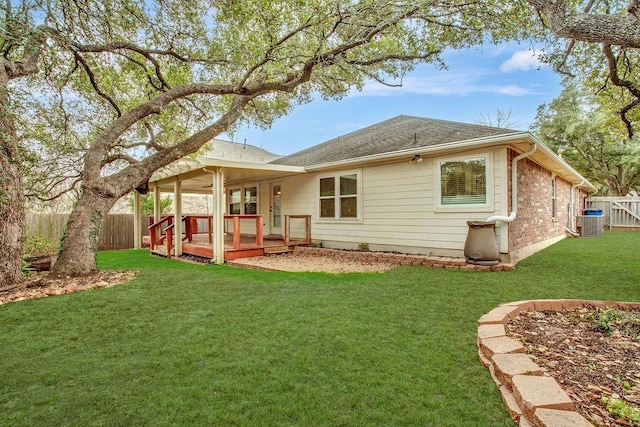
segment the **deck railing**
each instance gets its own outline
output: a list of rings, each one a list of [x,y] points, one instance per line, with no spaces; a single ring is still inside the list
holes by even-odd
[[[255,246],[259,247],[263,246],[263,215],[224,215],[224,220],[233,220],[233,249],[241,249],[241,220],[251,220],[255,221]]]
[[[285,245],[298,244],[311,244],[311,215],[285,215],[284,228],[284,241]],[[304,233],[304,237],[296,239],[291,236],[296,232],[300,232],[302,230]],[[294,224],[292,228],[291,221],[294,220]],[[304,221],[303,225],[299,224]]]
[[[194,234],[201,234],[206,232],[208,237],[208,243],[212,244],[213,240],[212,239],[213,234],[212,231],[212,225],[213,217],[210,215],[188,215],[183,218],[185,225],[184,232],[185,230],[185,237],[188,242],[192,242]],[[198,220],[207,220],[207,226],[205,230],[200,229],[199,225]]]
[[[225,215],[223,219],[233,225],[225,231],[232,234],[232,249],[237,250],[251,248],[261,248],[264,244],[263,215]],[[284,234],[283,239],[285,245],[311,244],[311,215],[284,215]],[[150,250],[155,250],[158,245],[164,245],[166,249],[166,255],[171,258],[174,247],[175,224],[173,216],[167,216],[148,226],[150,237]],[[183,223],[182,241],[191,242],[199,242],[194,236],[206,233],[209,245],[213,244],[213,217],[209,215],[186,215],[181,218]],[[202,225],[202,220],[206,220],[206,231]],[[248,244],[247,240],[252,237],[256,239]],[[250,222],[252,226],[242,225]],[[244,236],[245,242],[241,243]]]
[[[162,241],[166,239],[166,233],[164,233],[165,229],[161,228],[163,224],[167,223],[167,227],[173,225],[173,216],[165,216],[158,221],[149,225],[148,227],[150,238],[150,249],[153,250],[155,249],[157,245],[162,243]]]

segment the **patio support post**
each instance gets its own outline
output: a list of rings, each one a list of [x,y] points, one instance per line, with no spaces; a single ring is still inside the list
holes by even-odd
[[[213,209],[213,246],[214,262],[217,264],[224,264],[225,260],[224,235],[224,207],[223,203],[224,189],[224,170],[221,168],[217,168],[213,177],[213,200],[214,204]]]
[[[153,214],[154,218],[153,223],[157,223],[161,219],[161,215],[160,190],[157,185],[153,185]],[[150,231],[156,234],[154,238],[156,242],[160,237],[161,232],[159,226]]]
[[[161,218],[160,219],[161,214],[160,207],[161,209],[160,198],[160,191],[158,187],[154,185],[153,194],[153,207],[154,223],[157,223]]]
[[[142,246],[141,242],[142,242],[141,214],[140,199],[140,194],[136,189],[133,192],[134,200],[134,223],[133,227],[134,237],[134,249],[140,249]]]
[[[177,176],[174,185],[174,221],[175,243],[175,256],[179,256],[182,255],[182,192],[181,183]]]

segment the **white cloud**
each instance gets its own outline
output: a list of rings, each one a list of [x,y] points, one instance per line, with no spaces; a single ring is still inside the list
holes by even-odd
[[[401,87],[392,87],[386,86],[374,81],[367,82],[361,91],[353,91],[348,95],[352,97],[363,96],[379,97],[392,96],[397,96],[405,94],[430,95],[443,96],[466,96],[476,94],[483,94],[490,93],[514,96],[521,96],[533,94],[532,91],[524,87],[512,84],[499,84],[493,83],[489,84],[477,82],[478,74],[457,74],[444,71],[439,75],[417,77],[408,77],[404,79]]]
[[[544,52],[537,52],[530,50],[518,50],[511,57],[500,65],[500,71],[505,72],[510,72],[520,70],[525,71],[533,69],[537,69],[546,65],[540,61],[539,56]]]
[[[517,85],[505,85],[507,86],[503,86],[498,89],[498,93],[514,96],[520,96],[533,94],[533,92],[527,89]]]

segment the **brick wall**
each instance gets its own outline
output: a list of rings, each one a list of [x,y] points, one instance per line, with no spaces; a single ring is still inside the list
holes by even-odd
[[[556,175],[556,217],[552,216],[552,173],[541,166],[526,158],[518,162],[518,211],[516,220],[509,225],[509,252],[510,252],[566,234],[565,228],[568,224],[571,183]],[[584,204],[584,194],[576,191],[574,213],[578,215]],[[518,154],[512,150],[509,150],[509,174],[510,176],[511,160]],[[509,181],[509,194],[511,194],[511,185]]]

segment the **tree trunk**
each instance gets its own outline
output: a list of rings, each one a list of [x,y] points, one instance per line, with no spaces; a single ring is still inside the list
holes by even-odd
[[[14,119],[9,110],[9,96],[7,86],[9,78],[5,72],[0,72],[0,288],[10,288],[16,286],[22,279],[21,269],[23,252],[25,221],[25,202],[22,177],[20,167],[19,156]]]
[[[117,200],[115,196],[106,196],[85,190],[75,206],[68,220],[61,244],[61,252],[50,274],[55,277],[80,276],[92,274],[97,271],[96,258],[101,229],[106,215]]]

